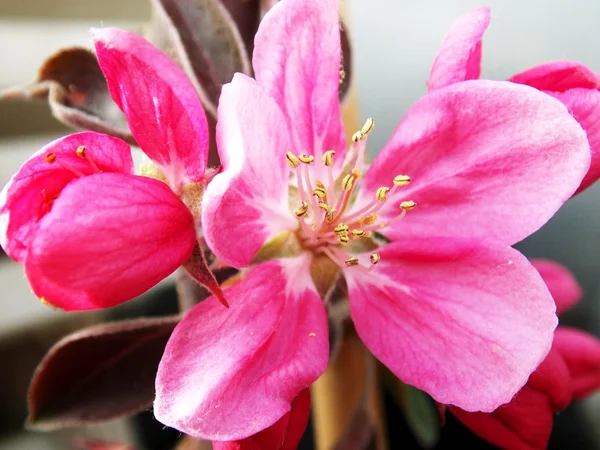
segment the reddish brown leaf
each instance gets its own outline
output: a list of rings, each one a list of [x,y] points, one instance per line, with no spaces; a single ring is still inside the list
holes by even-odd
[[[163,47],[167,47],[167,52],[175,57],[192,81],[207,112],[214,116],[216,115],[216,108],[222,85],[230,82],[235,72],[251,73],[250,60],[239,30],[231,15],[220,0],[152,0],[153,10],[153,29],[164,29],[164,32],[151,31],[162,41]],[[169,42],[172,47],[170,52],[168,48]]]
[[[55,117],[68,126],[79,129],[87,129],[113,135],[134,144],[135,142],[129,131],[124,115],[118,108],[110,96],[105,79],[101,71],[94,53],[84,48],[70,48],[58,52],[47,59],[40,68],[36,81],[28,85],[11,88],[1,93],[0,98],[9,99],[36,100],[47,100]]]
[[[73,448],[80,450],[136,450],[134,447],[127,444],[115,442],[111,442],[91,440],[78,440],[73,442]]]
[[[258,28],[261,16],[261,9],[260,0],[221,0],[221,3],[226,7],[238,29],[242,40],[245,44],[248,55],[252,55],[254,44],[254,37]]]
[[[203,252],[197,243],[191,256],[183,265],[183,266],[190,278],[196,281],[196,282],[212,292],[227,309],[229,306],[215,276],[209,269]]]
[[[180,317],[139,319],[102,324],[81,330],[62,339],[49,351],[36,370],[30,386],[28,402],[29,408],[28,427],[43,430],[49,430],[112,419],[137,412],[149,407],[154,399],[154,381],[158,365],[167,342]]]
[[[346,25],[342,22],[340,22],[340,31],[342,55],[340,73],[340,83],[339,92],[340,100],[344,101],[346,94],[347,94],[351,84],[352,74],[352,59],[351,44]]]

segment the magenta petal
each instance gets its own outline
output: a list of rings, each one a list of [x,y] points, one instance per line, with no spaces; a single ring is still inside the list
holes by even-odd
[[[57,139],[45,146],[28,159],[6,185],[0,194],[0,241],[3,248],[10,257],[20,262],[24,260],[27,248],[36,230],[38,221],[52,208],[52,203],[66,185],[78,177],[96,173],[96,169],[106,172],[132,173],[134,168],[129,145],[121,140],[107,135],[93,132],[81,132]],[[90,159],[79,157],[76,152],[80,146],[85,146],[85,153]],[[48,162],[47,158],[55,158],[53,163]]]
[[[572,61],[558,61],[541,65],[534,67],[515,75],[508,80],[512,82],[527,85],[543,91],[560,92],[564,92],[570,89],[579,88],[596,89],[600,88],[600,77],[591,70],[582,64]]]
[[[591,162],[589,170],[582,182],[576,193],[583,191],[596,181],[600,176],[600,91],[596,89],[576,88],[565,92],[552,94],[559,100],[565,104],[575,118],[586,132],[590,147],[591,153]]]
[[[571,385],[574,399],[581,399],[586,397],[600,388],[600,340],[594,336],[577,329],[561,326],[556,331],[554,345],[562,355],[568,368],[571,379]]]
[[[133,175],[106,173],[94,175],[73,181],[62,192],[50,212],[41,220],[24,262],[26,273],[35,294],[52,304],[66,310],[81,310],[111,307],[133,298],[149,289],[170,274],[190,256],[196,240],[193,217],[185,206],[163,182]]]
[[[438,238],[421,238],[417,240],[408,239],[385,246],[380,252],[381,260],[374,271],[366,272],[346,270],[352,318],[360,337],[373,354],[403,381],[427,392],[438,402],[457,406],[465,410],[489,412],[511,399],[549,352],[557,320],[553,301],[541,278],[525,257],[512,248],[494,246],[469,240]]]
[[[579,302],[583,295],[581,286],[577,281],[572,273],[564,266],[553,261],[541,259],[532,259],[531,263],[541,275],[555,301],[558,315],[567,310]]]
[[[391,184],[395,175],[404,174],[411,176],[413,183],[390,194],[381,214],[386,221],[398,216],[398,203],[411,198],[418,206],[405,219],[381,231],[391,239],[409,236],[447,235],[491,239],[511,245],[540,228],[575,191],[589,168],[590,154],[586,134],[561,103],[535,89],[512,83],[480,80],[459,83],[431,92],[412,107],[389,142],[366,173],[357,205],[371,202],[379,186]]]
[[[281,112],[275,103],[253,79],[241,74],[236,74],[232,82],[223,87],[218,109],[217,143],[224,171],[215,176],[208,186],[203,197],[202,212],[203,234],[209,246],[217,256],[232,266],[239,268],[247,266],[259,250],[267,241],[286,229],[293,230],[297,228],[298,222],[291,212],[288,204],[290,168],[287,164],[285,154],[289,146],[289,139]]]
[[[481,68],[482,38],[489,24],[491,12],[488,7],[479,7],[461,16],[453,25],[445,37],[433,63],[428,82],[428,89],[432,91],[455,83],[479,78]]]
[[[256,35],[253,63],[257,80],[277,102],[285,115],[295,152],[313,154],[319,160],[324,151],[332,149],[336,151],[336,160],[342,161],[345,150],[344,128],[341,120],[339,96],[341,49],[337,0],[308,1],[304,0],[286,0],[275,5],[265,16]]]
[[[139,36],[129,32],[112,28],[100,28],[92,31],[100,66],[107,80],[110,93],[121,110],[125,113],[131,132],[141,149],[156,163],[160,166],[175,190],[179,190],[183,182],[198,182],[202,180],[206,169],[208,146],[208,132],[206,116],[194,87],[181,69],[161,51]]]
[[[307,257],[267,262],[251,270],[242,281],[224,292],[231,308],[225,309],[214,296],[191,309],[172,334],[159,367],[156,383],[155,417],[163,423],[198,438],[222,441],[240,440],[255,434],[274,424],[290,410],[292,402],[300,392],[318,378],[325,369],[328,361],[328,335],[325,308],[310,279]]]

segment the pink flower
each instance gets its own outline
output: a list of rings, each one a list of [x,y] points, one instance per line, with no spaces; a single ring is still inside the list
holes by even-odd
[[[573,116],[587,133],[592,155],[590,168],[576,193],[583,191],[600,177],[600,76],[582,64],[572,61],[556,61],[531,68],[509,78],[511,82],[528,85],[553,96],[565,104]],[[434,62],[428,83],[430,91],[455,83],[479,78],[481,69],[482,39],[490,21],[490,9],[485,7],[479,7],[465,14],[454,23],[444,40]]]
[[[455,407],[449,408],[453,415],[474,432],[494,445],[517,450],[534,450],[546,448],[552,429],[554,413],[567,407],[571,400],[584,398],[600,388],[600,340],[582,331],[564,326],[556,328],[552,349],[546,358],[531,375],[526,385],[511,402],[500,407],[492,413],[468,412]],[[582,293],[580,286],[568,269],[554,262],[545,260],[532,260],[533,264],[542,276],[554,298],[558,313],[568,309],[580,300]]]
[[[438,401],[472,411],[491,411],[510,400],[549,352],[556,321],[554,302],[538,273],[521,254],[509,247],[542,226],[577,188],[589,165],[589,148],[583,131],[561,103],[531,88],[507,82],[469,81],[434,91],[414,105],[372,165],[364,172],[364,152],[373,123],[369,120],[346,150],[338,96],[340,52],[337,0],[287,0],[274,6],[260,23],[254,54],[255,80],[239,74],[223,88],[218,111],[217,141],[224,170],[208,185],[202,204],[202,225],[206,242],[220,259],[237,268],[249,268],[241,281],[225,292],[232,308],[225,310],[210,298],[189,311],[172,335],[158,370],[154,412],[159,421],[199,438],[224,441],[242,439],[266,429],[287,413],[294,398],[321,375],[328,363],[328,334],[325,301],[347,290],[353,323],[368,349],[405,382],[427,391]]]
[[[129,145],[119,139],[93,132],[76,133],[53,141],[31,157],[12,178],[0,195],[1,245],[10,257],[23,264],[34,293],[48,303],[67,310],[84,310],[114,306],[141,294],[167,276],[189,258],[196,243],[195,219],[188,206],[198,205],[204,184],[208,143],[208,133],[205,115],[194,89],[181,70],[164,54],[140,37],[128,32],[108,28],[94,30],[93,35],[99,60],[113,98],[126,115],[133,135],[144,152],[156,164],[145,167],[156,179],[135,175]]]

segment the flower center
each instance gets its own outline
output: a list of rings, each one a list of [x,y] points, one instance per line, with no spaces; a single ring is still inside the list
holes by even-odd
[[[59,158],[55,152],[49,152],[44,155],[44,160],[49,164],[57,164],[72,173],[77,177],[83,177],[87,175],[75,167],[70,163],[62,158]],[[47,193],[46,189],[42,189],[41,193],[42,197],[42,201],[39,206],[38,211],[38,220],[51,210],[54,202],[58,197],[58,193],[54,194]],[[75,151],[75,153],[78,157],[87,161],[91,169],[92,173],[99,173],[101,171],[95,162],[86,150],[85,146],[81,145]]]
[[[312,166],[315,162],[315,156],[303,154],[297,156],[291,152],[286,153],[287,162],[295,172],[300,200],[300,206],[294,211],[299,223],[297,235],[302,246],[316,254],[324,254],[341,267],[356,267],[370,271],[380,260],[379,253],[370,253],[370,266],[363,266],[357,257],[350,255],[346,250],[352,247],[365,248],[370,246],[351,245],[358,241],[372,241],[373,233],[401,220],[407,212],[415,208],[416,203],[412,201],[401,201],[398,216],[386,222],[381,222],[378,213],[391,195],[398,189],[409,184],[411,180],[408,175],[398,175],[393,179],[391,187],[383,186],[378,189],[372,202],[357,210],[353,210],[356,188],[361,177],[367,138],[374,125],[374,120],[368,119],[362,129],[355,133],[340,177],[336,181],[333,169],[335,151],[329,150],[324,153],[321,162],[325,166],[326,180],[316,179]]]

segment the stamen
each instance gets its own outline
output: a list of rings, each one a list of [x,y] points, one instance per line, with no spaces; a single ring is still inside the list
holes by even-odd
[[[298,217],[301,217],[307,214],[308,210],[308,204],[306,201],[302,201],[301,206],[295,211],[295,215]]]
[[[314,156],[305,154],[302,154],[298,156],[298,158],[302,163],[307,164],[311,164],[313,163],[315,159]]]
[[[329,205],[325,202],[319,202],[318,206],[322,209],[326,211],[327,212],[331,209]]]
[[[335,151],[331,150],[325,152],[322,158],[322,161],[325,166],[329,167],[333,166],[333,156],[335,155]]]
[[[347,233],[349,229],[348,225],[341,223],[334,227],[334,232],[337,233]]]
[[[351,191],[353,188],[355,179],[353,175],[352,174],[348,174],[343,178],[342,183],[342,188],[347,191]]]
[[[326,191],[325,189],[321,187],[317,187],[317,188],[313,190],[313,195],[318,197],[320,199],[324,199],[326,196]]]
[[[404,211],[409,211],[415,208],[417,205],[414,201],[410,200],[411,201],[404,201],[400,203],[400,208]]]
[[[363,224],[370,225],[374,224],[378,219],[378,214],[374,213],[372,213],[365,217],[362,221]]]
[[[335,214],[337,210],[334,208],[330,209],[329,209],[326,214],[326,219],[328,222],[332,222],[334,220]]]
[[[382,202],[386,200],[387,200],[387,193],[391,190],[387,187],[379,187],[376,192],[376,196],[377,200],[382,201]]]
[[[346,245],[349,241],[349,236],[347,234],[343,234],[339,236],[339,243],[343,245]]]
[[[397,175],[394,179],[393,181],[394,185],[400,187],[408,185],[411,181],[410,177],[406,175]]]
[[[365,231],[361,229],[354,229],[356,230],[352,230],[352,234],[357,238],[363,237],[365,235]]]
[[[54,163],[56,160],[56,156],[55,154],[50,152],[51,153],[47,153],[44,158],[46,162],[47,162],[50,164]]]
[[[101,172],[101,171],[86,150],[85,146],[82,145],[77,148],[76,152],[77,156],[78,156],[83,159],[86,159],[94,171],[98,173]]]
[[[377,264],[380,260],[380,255],[377,253],[372,253],[370,256],[370,260],[373,265]]]
[[[345,265],[348,267],[356,266],[359,265],[359,260],[355,257],[350,257],[345,261]]]
[[[363,127],[352,136],[352,140],[353,142],[357,142],[365,138],[372,130],[374,126],[374,121],[372,118],[368,118]]]
[[[300,162],[300,160],[291,152],[287,152],[286,155],[286,159],[289,166],[290,164],[290,167],[295,168],[299,166]]]

